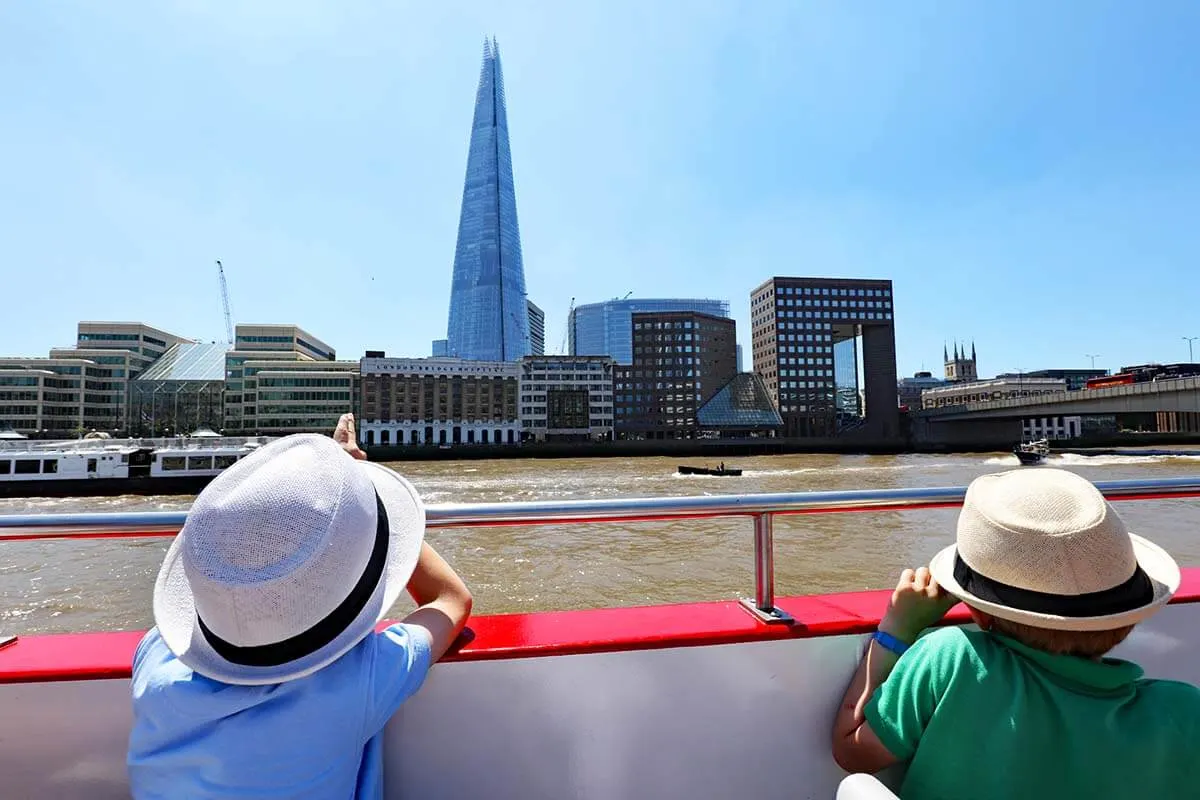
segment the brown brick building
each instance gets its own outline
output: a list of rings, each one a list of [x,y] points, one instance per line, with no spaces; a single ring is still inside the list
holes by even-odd
[[[688,438],[697,431],[696,411],[736,374],[736,326],[732,319],[694,312],[644,312],[631,315],[633,365],[618,365],[615,375],[615,422],[618,438]]]
[[[360,438],[368,445],[517,444],[520,440],[520,425],[517,408],[521,370],[519,363],[471,361],[446,358],[412,359],[383,357],[374,351],[361,360],[362,408],[360,416]]]
[[[796,437],[836,435],[852,425],[878,437],[891,438],[900,435],[896,391],[897,381],[892,281],[823,278],[773,277],[751,293],[752,347],[754,366],[776,403],[784,422],[783,436]],[[850,363],[835,363],[835,350]]]

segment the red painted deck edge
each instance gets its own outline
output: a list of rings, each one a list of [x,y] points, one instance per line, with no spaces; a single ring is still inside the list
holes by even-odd
[[[483,616],[471,619],[467,640],[444,660],[457,662],[710,645],[866,633],[876,626],[887,601],[888,591],[860,592],[780,598],[777,604],[796,618],[795,626],[763,624],[734,601],[640,607]],[[0,649],[0,684],[129,678],[134,651],[144,632],[125,632],[40,635],[21,637],[15,643]],[[1200,603],[1200,568],[1183,569],[1183,581],[1173,603]],[[946,618],[950,623],[966,622],[966,609],[960,604]]]

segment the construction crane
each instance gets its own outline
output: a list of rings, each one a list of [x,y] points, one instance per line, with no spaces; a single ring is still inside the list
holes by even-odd
[[[215,260],[218,267],[219,280],[226,328],[227,332],[227,341],[230,346],[234,345],[234,332],[227,283],[221,260]]]
[[[567,353],[568,340],[571,324],[571,319],[575,304],[575,297],[572,297],[570,303],[565,325],[564,326],[562,341],[560,347],[560,353],[566,355]]]

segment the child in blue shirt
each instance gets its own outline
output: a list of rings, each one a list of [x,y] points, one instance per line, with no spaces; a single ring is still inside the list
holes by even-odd
[[[352,415],[343,416],[333,439],[317,435],[293,435],[270,443],[223,472],[196,498],[184,527],[166,555],[154,592],[155,625],[135,653],[132,685],[134,722],[129,744],[128,769],[134,798],[382,798],[382,729],[404,701],[419,689],[432,663],[443,655],[461,632],[472,608],[470,592],[444,560],[424,540],[424,509],[413,486],[391,471],[368,462],[356,443]],[[377,633],[375,627],[406,588],[419,607],[401,622]]]

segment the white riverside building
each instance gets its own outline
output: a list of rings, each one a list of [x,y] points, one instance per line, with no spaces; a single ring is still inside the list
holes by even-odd
[[[1003,376],[989,380],[947,384],[939,387],[924,389],[921,393],[921,406],[926,409],[958,405],[966,403],[983,403],[1018,398],[1025,398],[1066,393],[1068,384],[1065,379],[1027,376]],[[1078,416],[1028,417],[1022,420],[1022,437],[1027,440],[1045,439],[1054,440],[1074,439],[1082,434],[1082,417]]]
[[[518,387],[521,375],[521,363],[465,360],[452,358],[389,358],[377,351],[371,351],[360,363],[362,412],[358,427],[359,440],[363,445],[444,446],[486,444],[516,445],[521,442],[521,427],[518,411]]]
[[[1024,440],[1067,440],[1077,438],[1082,435],[1083,420],[1082,416],[1057,416],[1051,417],[1026,418],[1022,420],[1023,436]]]
[[[1017,378],[1003,377],[989,380],[953,383],[940,387],[925,389],[921,392],[921,404],[924,409],[938,408],[974,402],[980,403],[1019,398],[1066,393],[1066,380],[1047,378]]]
[[[603,441],[612,439],[614,428],[613,396],[614,360],[607,356],[528,356],[521,361],[522,374],[520,384],[520,419],[526,439],[534,441]]]

